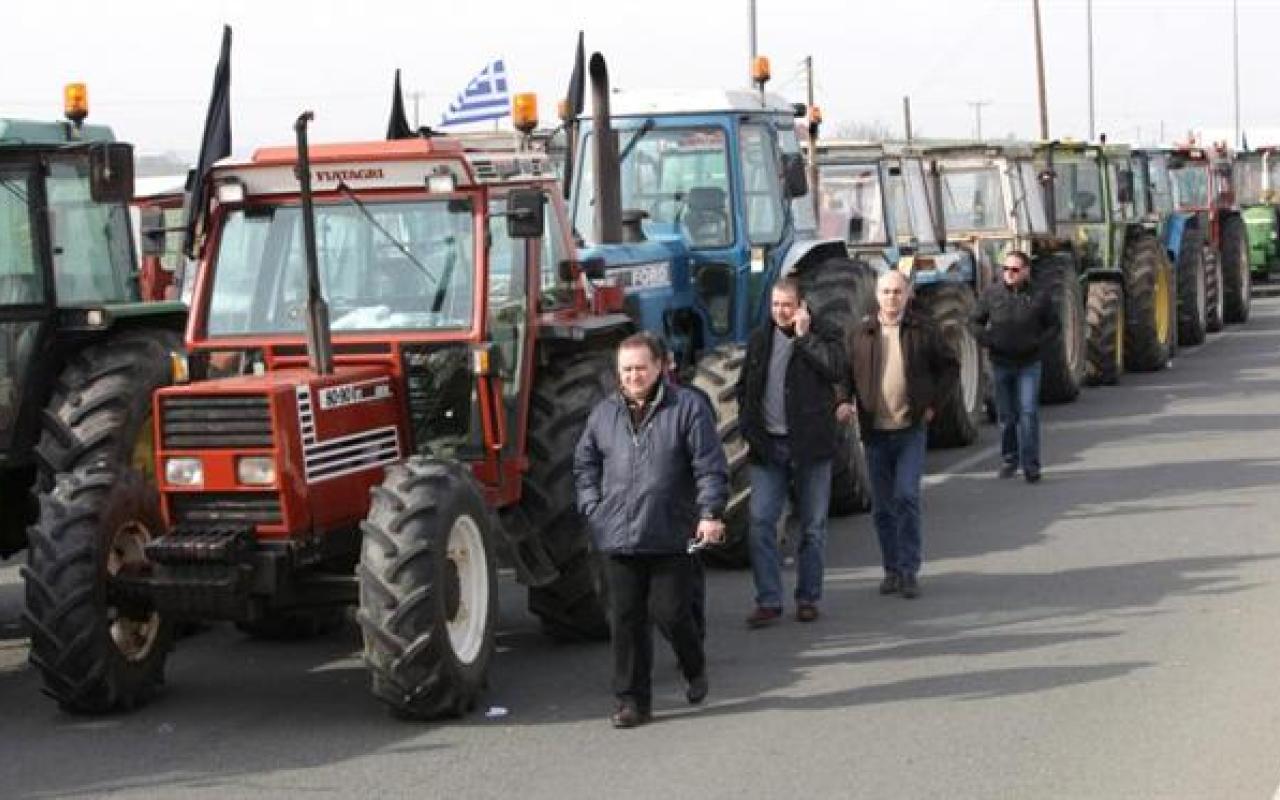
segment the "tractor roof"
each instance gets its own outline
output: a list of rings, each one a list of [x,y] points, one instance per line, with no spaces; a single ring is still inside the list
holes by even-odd
[[[690,115],[762,111],[793,116],[796,106],[778,94],[766,93],[762,99],[760,92],[749,89],[728,89],[718,90],[694,89],[690,90],[648,90],[622,91],[610,96],[610,114],[614,117],[645,117],[657,115]]]
[[[924,145],[921,150],[927,155],[936,158],[989,158],[1030,159],[1034,155],[1032,144],[1025,142],[1006,142],[989,143],[973,142],[961,142]]]
[[[80,128],[77,134],[74,126],[67,122],[57,121],[43,121],[16,119],[0,119],[0,146],[29,145],[62,145],[92,142],[114,142],[115,138],[111,128],[103,125],[85,125]]]

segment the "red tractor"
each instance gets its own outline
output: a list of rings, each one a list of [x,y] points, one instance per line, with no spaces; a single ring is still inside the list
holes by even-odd
[[[355,603],[374,694],[401,716],[423,719],[460,714],[475,704],[493,651],[499,554],[529,588],[529,608],[552,634],[595,638],[607,633],[594,560],[583,524],[572,508],[571,454],[588,412],[613,384],[613,346],[631,329],[628,318],[602,307],[607,296],[577,264],[558,184],[546,156],[523,152],[480,153],[444,137],[307,147],[307,113],[296,124],[298,146],[261,149],[249,160],[215,165],[187,331],[189,376],[155,395],[153,417],[159,504],[133,474],[93,467],[61,477],[36,534],[31,570],[50,590],[31,615],[48,634],[32,641],[47,690],[68,710],[99,712],[140,702],[160,683],[174,620],[230,620],[251,633],[271,636],[315,633]],[[71,550],[84,554],[71,569],[57,569]]]

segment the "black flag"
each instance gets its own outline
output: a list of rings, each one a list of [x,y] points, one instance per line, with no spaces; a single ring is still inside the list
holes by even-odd
[[[231,151],[230,85],[231,81],[230,61],[232,33],[230,26],[224,25],[220,56],[216,68],[198,159],[189,183],[187,196],[185,200],[185,213],[183,251],[188,257],[194,258],[193,250],[197,223],[205,204],[205,176],[215,162],[230,155]]]
[[[583,113],[585,96],[584,33],[580,31],[578,37],[574,65],[565,99],[567,110],[567,119],[563,121],[565,127],[566,149],[562,171],[562,193],[565,199],[569,199],[577,150],[577,139],[578,126],[576,120]]]
[[[584,36],[581,30],[578,37],[574,66],[566,96],[567,105],[571,116],[575,118],[581,115],[584,109],[585,90],[584,69]]]
[[[399,68],[395,73],[392,104],[386,137],[389,140],[414,138],[416,134],[410,127],[406,118],[402,95]]]

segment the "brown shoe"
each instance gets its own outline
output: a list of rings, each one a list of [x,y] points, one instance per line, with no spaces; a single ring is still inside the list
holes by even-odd
[[[640,710],[632,704],[621,703],[609,719],[614,728],[622,729],[633,728],[651,721],[651,712]]]
[[[778,621],[782,615],[782,610],[778,608],[772,608],[759,606],[746,618],[746,625],[750,628],[761,628],[772,624]]]
[[[812,622],[818,619],[819,615],[819,611],[816,605],[809,603],[800,603],[797,609],[796,618],[799,622]]]

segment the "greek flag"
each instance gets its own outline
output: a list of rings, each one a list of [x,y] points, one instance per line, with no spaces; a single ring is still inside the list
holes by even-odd
[[[474,77],[442,116],[440,127],[502,118],[510,115],[510,100],[506,70],[503,59],[496,59],[486,66]]]

